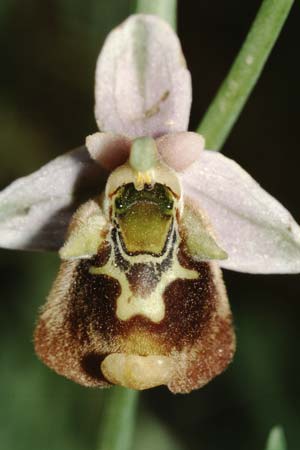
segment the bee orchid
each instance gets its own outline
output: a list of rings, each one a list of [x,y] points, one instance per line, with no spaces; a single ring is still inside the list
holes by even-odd
[[[178,38],[169,25],[157,17],[148,15],[133,15],[109,34],[97,62],[95,93],[95,116],[100,131],[87,137],[85,146],[57,158],[29,176],[15,181],[0,194],[0,245],[6,248],[36,250],[58,250],[63,262],[46,303],[42,309],[35,333],[35,349],[40,358],[55,371],[85,386],[106,387],[116,384],[135,389],[145,389],[164,384],[174,393],[186,393],[203,386],[227,367],[234,355],[235,340],[230,309],[220,268],[252,273],[300,273],[300,229],[288,211],[262,188],[236,163],[217,152],[204,149],[204,137],[187,131],[191,102],[191,81]]]

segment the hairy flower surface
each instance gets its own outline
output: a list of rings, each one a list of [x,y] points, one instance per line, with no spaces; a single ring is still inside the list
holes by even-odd
[[[0,195],[0,245],[7,248],[48,250],[58,248],[62,262],[59,273],[40,316],[35,335],[35,348],[41,359],[57,372],[83,385],[105,387],[116,384],[136,389],[144,389],[164,384],[173,392],[189,392],[204,385],[228,366],[234,354],[235,342],[230,309],[220,267],[250,273],[300,273],[300,228],[286,209],[265,191],[235,162],[216,152],[204,149],[204,139],[195,133],[187,131],[191,101],[191,81],[177,36],[165,22],[154,16],[134,15],[109,34],[99,57],[96,70],[95,111],[96,121],[101,131],[87,137],[85,146],[59,157],[34,173],[11,184]]]

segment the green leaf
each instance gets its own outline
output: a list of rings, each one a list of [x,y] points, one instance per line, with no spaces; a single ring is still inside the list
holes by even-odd
[[[287,446],[284,432],[282,427],[280,426],[276,426],[271,429],[268,439],[267,444],[267,445],[265,450],[287,450]]]
[[[206,138],[206,148],[217,150],[221,148],[226,139],[239,116],[244,106],[262,71],[266,61],[278,37],[293,4],[293,0],[264,0],[259,10],[245,41],[230,70],[209,107],[204,117],[197,130],[201,134]]]

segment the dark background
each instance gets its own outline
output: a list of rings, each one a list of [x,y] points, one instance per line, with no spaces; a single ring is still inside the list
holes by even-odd
[[[241,274],[225,271],[224,275],[234,315],[239,348],[234,362],[228,370],[204,388],[189,395],[172,395],[164,387],[141,393],[135,450],[242,450],[263,449],[270,427],[280,423],[285,429],[289,450],[298,450],[300,446],[300,379],[299,345],[300,281],[297,275],[270,276]],[[86,135],[96,131],[93,113],[93,79],[96,58],[106,34],[129,14],[129,0],[26,0],[0,0],[0,51],[1,59],[0,80],[0,188],[4,187],[14,179],[31,172],[55,156],[83,143]],[[47,295],[59,263],[57,255],[42,253],[25,253],[1,250],[0,255],[1,305],[0,410],[0,448],[6,450],[79,450],[96,448],[97,435],[101,418],[102,392],[81,387],[53,373],[38,361],[33,351],[32,334],[38,309]],[[299,24],[300,12],[298,3],[293,9],[261,77],[223,150],[226,155],[235,159],[290,210],[299,223],[300,219],[299,184]],[[179,21],[178,30],[193,79],[194,98],[190,130],[195,128],[231,64],[259,7],[260,1],[248,0],[207,1],[203,0],[182,0],[179,4]]]

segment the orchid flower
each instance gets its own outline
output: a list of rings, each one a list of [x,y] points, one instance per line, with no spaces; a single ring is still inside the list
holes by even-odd
[[[189,392],[202,386],[224,370],[234,357],[235,340],[230,309],[220,268],[252,273],[300,273],[300,229],[288,211],[253,180],[237,163],[214,151],[204,149],[204,137],[187,131],[191,104],[191,80],[177,36],[167,23],[155,16],[139,14],[132,16],[109,34],[97,62],[95,96],[95,116],[100,131],[86,138],[86,145],[57,158],[29,176],[15,181],[0,194],[0,246],[14,249],[58,250],[63,261],[57,278],[40,316],[35,334],[35,348],[40,358],[55,371],[85,386],[107,387],[116,384],[136,389],[165,385],[174,393]]]

